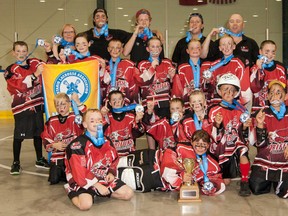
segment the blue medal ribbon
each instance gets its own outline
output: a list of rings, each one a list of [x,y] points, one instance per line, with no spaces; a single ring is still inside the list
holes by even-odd
[[[108,24],[107,23],[103,25],[100,31],[101,32],[98,32],[96,27],[94,27],[94,30],[93,28],[94,34],[98,37],[99,37],[103,35],[105,36],[105,38],[109,35],[108,28]]]
[[[135,109],[138,104],[129,104],[131,105],[120,107],[122,108],[114,108],[113,107],[112,112],[116,113],[120,113],[128,111],[135,110]]]
[[[151,54],[150,55],[148,59],[148,60],[151,64],[153,62],[153,58]],[[160,57],[158,57],[158,61],[160,62]]]
[[[88,131],[85,132],[85,135],[90,138],[93,144],[97,147],[98,147],[102,146],[105,142],[103,131],[103,126],[102,124],[98,124],[97,127],[97,138],[91,135],[92,134]]]
[[[197,154],[196,153],[197,160],[199,164],[199,166],[204,175],[204,183],[205,183],[210,181],[207,175],[208,167],[208,161],[206,153],[205,152],[202,156],[202,160],[201,157]]]
[[[194,113],[193,116],[194,123],[196,130],[201,130],[202,128],[202,123],[203,125],[202,121],[199,121],[198,116],[197,117],[196,113]]]
[[[258,55],[258,59],[263,60],[262,67],[263,69],[270,68],[274,65],[274,60],[270,61],[272,62],[266,63],[268,60],[268,58],[266,56],[262,55]]]
[[[234,33],[230,31],[230,30],[223,27],[220,28],[224,30],[220,33],[219,34],[221,38],[224,34],[226,34],[236,37],[243,37],[241,36],[245,33],[243,31],[239,33]]]
[[[194,65],[193,61],[190,59],[189,58],[189,63],[191,67],[193,72],[194,82],[194,89],[199,89],[200,87],[200,59],[198,60],[197,65]]]
[[[232,54],[226,58],[223,57],[220,62],[210,68],[209,70],[211,73],[215,71],[217,69],[231,61],[231,59],[235,56]]]
[[[71,50],[71,55],[72,53],[75,57],[75,61],[77,59],[82,59],[86,57],[89,57],[90,56],[90,52],[89,51],[85,54],[87,55],[83,55],[78,52],[74,50]]]
[[[228,107],[234,110],[234,109],[242,111],[244,114],[244,112],[248,112],[249,111],[245,108],[247,107],[245,107],[238,102],[237,100],[233,99],[233,100],[232,104],[231,104],[224,100],[221,101],[221,105],[222,103],[223,105]]]
[[[282,120],[280,119],[284,118],[285,113],[286,111],[286,107],[283,101],[280,106],[280,111],[277,111],[274,107],[270,105],[270,108],[272,111],[276,116],[278,120]]]
[[[187,31],[186,34],[186,42],[188,43],[192,38],[192,33],[189,31]],[[203,36],[203,35],[201,32],[198,36],[199,41]]]
[[[65,47],[68,46],[74,46],[74,43],[73,42],[69,42],[65,40],[64,39],[63,37],[60,42],[61,45]]]
[[[116,78],[118,63],[122,60],[120,59],[122,58],[118,57],[113,65],[113,61],[112,58],[110,59],[109,64],[110,69],[111,83],[111,87],[115,87],[116,85]]]
[[[147,40],[145,39],[149,39],[153,37],[153,34],[151,30],[147,27],[145,28],[144,28],[143,32],[138,34],[137,36],[142,39]]]
[[[75,101],[73,100],[71,100],[72,108],[73,111],[75,115],[75,120],[74,120],[76,124],[80,125],[81,123],[82,125],[82,116],[81,116],[77,105]]]

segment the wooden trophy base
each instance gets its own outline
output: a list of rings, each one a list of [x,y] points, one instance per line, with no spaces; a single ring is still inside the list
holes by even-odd
[[[181,186],[178,201],[180,203],[186,203],[197,202],[201,202],[202,200],[200,199],[199,188],[197,183],[195,183],[189,186],[184,184]]]

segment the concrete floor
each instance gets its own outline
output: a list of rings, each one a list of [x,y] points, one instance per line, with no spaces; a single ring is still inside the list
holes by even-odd
[[[105,198],[99,199],[90,210],[86,212],[81,212],[74,207],[66,195],[62,184],[50,186],[47,180],[48,171],[38,169],[34,166],[35,160],[35,155],[31,139],[23,142],[21,156],[21,164],[23,171],[21,175],[17,176],[13,176],[9,174],[10,168],[12,161],[12,144],[13,120],[0,120],[0,189],[1,193],[0,200],[0,215],[7,216],[39,216],[53,216],[62,215],[69,216],[84,215],[82,216],[109,215],[125,216],[134,215],[140,216],[169,215],[195,215],[210,216],[219,215],[223,216],[227,215],[232,216],[244,215],[267,216],[283,216],[288,214],[288,200],[281,199],[272,193],[259,196],[250,195],[252,196],[244,198],[238,196],[239,185],[239,181],[235,180],[228,186],[226,191],[221,195],[214,197],[201,196],[203,202],[197,203],[181,204],[177,203],[177,192],[164,192],[136,193],[131,201],[122,201]],[[142,148],[144,145],[144,139],[140,141]],[[251,146],[252,154],[256,151]]]

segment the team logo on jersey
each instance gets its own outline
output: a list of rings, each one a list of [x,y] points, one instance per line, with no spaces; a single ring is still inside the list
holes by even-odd
[[[54,82],[53,87],[54,93],[55,95],[59,93],[59,92],[63,92],[69,95],[70,95],[74,92],[78,94],[81,102],[85,102],[88,98],[91,92],[91,85],[88,77],[82,72],[81,71],[72,69],[73,70],[68,70],[64,71],[57,76]]]

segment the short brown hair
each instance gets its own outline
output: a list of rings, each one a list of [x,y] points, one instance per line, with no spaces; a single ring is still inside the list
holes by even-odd
[[[88,113],[98,112],[99,113],[102,115],[100,110],[96,108],[90,108],[85,111],[87,112],[84,112],[83,117],[83,123],[86,119],[86,117]]]
[[[264,40],[260,45],[260,49],[264,49],[263,48],[266,44],[270,44],[275,45],[276,50],[277,48],[276,43],[274,41],[270,40]]]
[[[13,43],[13,51],[15,51],[16,46],[25,46],[27,49],[28,51],[28,46],[26,42],[22,41],[17,41]]]
[[[198,130],[194,132],[191,139],[193,141],[191,142],[198,141],[199,141],[201,138],[203,142],[210,143],[210,135],[204,130]]]
[[[184,103],[182,99],[178,98],[172,98],[170,101],[170,105],[172,103],[176,103],[177,102],[181,103],[182,107],[184,107]]]

